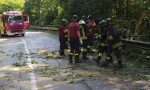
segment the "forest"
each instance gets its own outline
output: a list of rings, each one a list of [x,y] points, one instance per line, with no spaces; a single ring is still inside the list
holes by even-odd
[[[87,15],[91,15],[95,18],[93,19],[98,19],[100,20],[105,19],[109,17],[112,17],[114,20],[116,25],[118,26],[119,30],[122,30],[127,29],[129,34],[140,35],[146,35],[146,36],[150,34],[149,26],[150,8],[150,1],[148,0],[1,0],[0,3],[0,13],[4,12],[5,11],[9,11],[16,10],[29,13],[30,17],[30,21],[32,25],[41,25],[41,23],[45,23],[43,24],[47,25],[51,24],[58,25],[61,19],[64,18],[68,19],[68,21],[71,20],[72,16],[75,14],[79,16],[80,18],[82,15],[89,16]]]

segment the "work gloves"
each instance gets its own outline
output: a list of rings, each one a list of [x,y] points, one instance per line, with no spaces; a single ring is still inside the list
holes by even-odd
[[[81,46],[83,43],[82,39],[79,39],[80,43]]]

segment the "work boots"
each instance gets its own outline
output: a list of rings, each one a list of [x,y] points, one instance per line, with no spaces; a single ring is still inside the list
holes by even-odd
[[[73,55],[69,55],[69,63],[72,64],[72,59]]]
[[[100,64],[101,58],[102,57],[98,57],[95,59],[94,60],[97,64],[98,66]]]
[[[59,52],[60,56],[64,56],[65,54],[61,49]]]
[[[120,59],[119,58],[116,68],[123,68],[122,60]]]
[[[79,55],[75,56],[75,63],[81,63],[79,60]]]
[[[87,57],[87,53],[83,53],[82,59],[85,60],[90,59]]]
[[[107,58],[106,61],[101,64],[102,67],[108,67],[112,65],[113,63],[113,61],[111,57],[109,60]]]

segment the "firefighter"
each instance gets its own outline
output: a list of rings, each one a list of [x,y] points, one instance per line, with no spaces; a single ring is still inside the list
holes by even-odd
[[[120,34],[119,33],[114,26],[111,18],[108,18],[106,19],[107,23],[107,29],[108,27],[107,32],[107,44],[108,44],[106,56],[106,61],[101,65],[105,67],[106,66],[108,66],[114,63],[113,62],[111,55],[113,51],[117,59],[117,66],[118,68],[122,68],[123,67],[121,57],[121,49],[122,43],[120,38]]]
[[[60,55],[65,55],[64,52],[65,49],[68,49],[67,40],[68,31],[67,26],[67,20],[66,19],[62,19],[61,21],[61,25],[59,27],[59,38],[60,46],[60,50],[59,51]]]
[[[77,20],[78,20],[78,19],[77,15],[74,15],[72,20],[69,26],[69,33],[68,31],[69,39],[70,48],[69,59],[69,63],[72,63],[73,54],[75,57],[75,63],[80,63],[79,59],[80,53],[80,42],[82,45],[82,40],[80,38],[80,27]]]
[[[100,30],[100,34],[102,34],[98,36],[99,42],[100,42],[98,46],[98,56],[95,60],[94,58],[95,63],[96,61],[99,66],[102,56],[102,55],[105,51],[106,54],[107,50],[107,41],[106,43],[107,39],[107,29],[106,20],[101,20],[99,24],[101,26]]]
[[[86,24],[87,19],[85,15],[82,15],[81,19],[85,21]]]
[[[80,30],[81,38],[83,42],[82,47],[81,47],[83,52],[82,55],[83,53],[82,58],[83,60],[87,60],[88,59],[87,56],[87,28],[85,18],[85,16],[82,16],[80,22],[79,20]]]
[[[88,51],[91,52],[92,50],[93,41],[94,33],[94,28],[96,25],[95,21],[94,20],[90,14],[87,19],[87,26],[88,30],[87,35],[88,40],[88,44],[87,48],[88,46]]]

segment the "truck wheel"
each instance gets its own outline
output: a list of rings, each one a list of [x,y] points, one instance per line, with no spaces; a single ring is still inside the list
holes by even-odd
[[[3,37],[6,35],[0,33],[0,36]]]
[[[8,35],[6,31],[4,31],[4,36],[6,36],[7,38]]]
[[[26,34],[21,34],[22,37],[26,36],[24,35]]]

